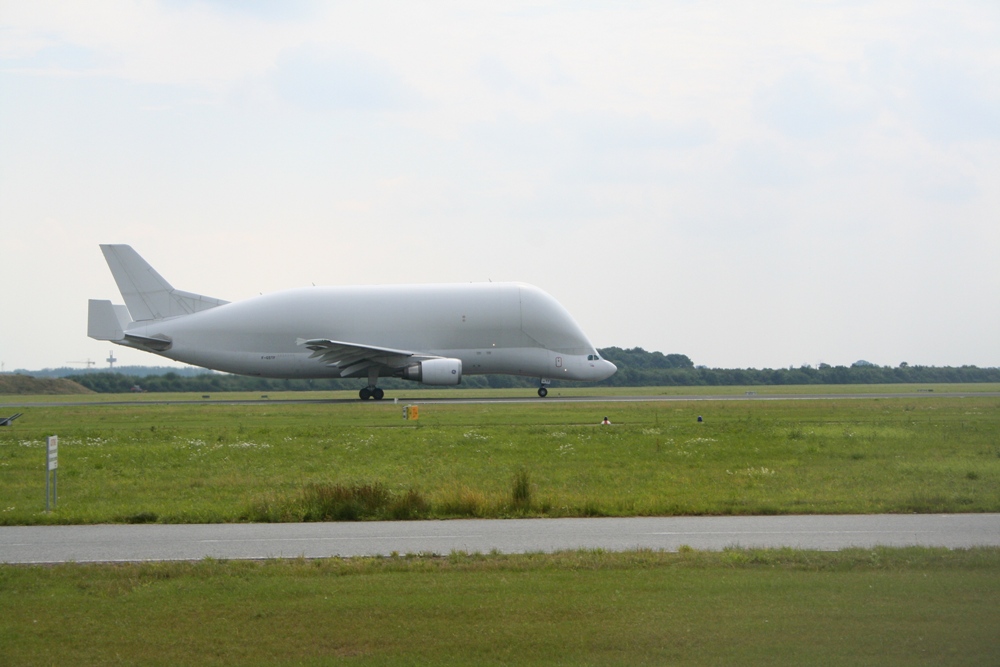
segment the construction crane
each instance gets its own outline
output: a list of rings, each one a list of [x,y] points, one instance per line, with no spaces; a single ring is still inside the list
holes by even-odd
[[[65,363],[70,364],[80,364],[85,365],[87,370],[88,370],[97,363],[93,361],[89,359],[85,361],[69,361]]]

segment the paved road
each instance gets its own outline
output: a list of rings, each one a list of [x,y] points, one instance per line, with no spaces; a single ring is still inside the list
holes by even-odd
[[[640,548],[673,551],[683,545],[715,551],[730,546],[836,550],[852,547],[923,545],[956,548],[976,546],[1000,546],[1000,514],[958,514],[954,515],[892,515],[548,519],[276,524],[130,525],[0,527],[0,562],[21,563],[87,562],[219,559],[254,559],[303,556],[309,558],[424,553],[446,554],[452,551],[520,553],[585,548],[619,551]]]

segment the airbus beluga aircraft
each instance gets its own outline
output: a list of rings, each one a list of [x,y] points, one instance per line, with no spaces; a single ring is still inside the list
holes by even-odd
[[[93,299],[89,301],[88,336],[190,364],[236,374],[275,378],[367,378],[367,385],[360,390],[360,399],[383,399],[384,391],[377,386],[379,377],[397,377],[437,386],[460,384],[463,374],[510,374],[540,378],[538,396],[545,397],[550,380],[601,381],[617,371],[615,365],[601,357],[571,316],[550,294],[523,283],[492,283],[319,287],[292,289],[233,303],[175,289],[128,245],[100,245],[126,305]]]

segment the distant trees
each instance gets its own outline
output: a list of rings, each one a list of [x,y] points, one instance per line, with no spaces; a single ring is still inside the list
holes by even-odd
[[[824,363],[815,368],[809,366],[775,369],[727,369],[696,367],[687,355],[648,352],[640,347],[630,348],[609,347],[598,350],[601,355],[618,366],[618,373],[599,384],[606,386],[726,386],[837,384],[958,383],[1000,382],[1000,368],[916,366],[905,364],[895,367],[869,365],[833,366]],[[308,390],[329,391],[342,389],[357,390],[363,381],[335,379],[281,380],[205,372],[194,376],[172,372],[159,375],[145,375],[90,371],[68,377],[98,393],[125,393],[138,384],[143,390],[153,392],[304,391]],[[523,388],[537,387],[538,379],[503,375],[463,376],[462,387]],[[400,379],[383,378],[378,384],[385,389],[418,389],[422,386]],[[586,383],[557,383],[563,386],[586,386]]]
[[[870,365],[836,366],[821,363],[817,369],[810,366],[775,369],[712,369],[693,366],[685,355],[661,355],[657,353],[648,353],[638,348],[623,351],[618,348],[600,349],[601,354],[619,367],[618,373],[602,383],[609,386],[725,386],[839,384],[944,383],[1000,382],[1000,368],[980,368],[975,366],[945,367],[914,366],[906,364],[895,367]],[[678,357],[683,365],[667,368],[644,362],[644,358],[662,365],[660,358]]]
[[[600,354],[617,365],[641,370],[656,369],[694,368],[694,364],[688,356],[681,354],[664,354],[658,351],[648,352],[640,347],[625,349],[617,347],[608,347],[599,350]]]

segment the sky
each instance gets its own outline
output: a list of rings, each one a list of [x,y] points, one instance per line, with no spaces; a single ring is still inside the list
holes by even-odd
[[[86,337],[88,298],[122,300],[97,245],[128,242],[177,288],[232,301],[298,286],[522,280],[548,291],[570,311],[594,344],[680,353],[707,367],[756,368],[851,363],[1000,366],[1000,3],[971,1],[715,2],[325,2],[107,1],[91,3],[0,0],[0,362],[6,371],[104,362],[112,346],[119,364],[166,365],[165,359]]]

